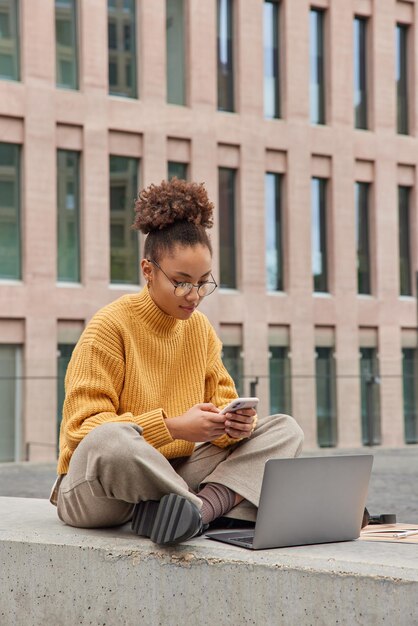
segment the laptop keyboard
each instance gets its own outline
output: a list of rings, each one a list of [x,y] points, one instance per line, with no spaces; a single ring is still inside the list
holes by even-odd
[[[253,536],[241,537],[234,537],[233,540],[239,543],[250,543],[252,544],[254,540],[254,536],[252,535]]]

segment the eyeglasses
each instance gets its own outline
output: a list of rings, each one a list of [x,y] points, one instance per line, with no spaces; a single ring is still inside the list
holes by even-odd
[[[149,262],[154,264],[166,277],[171,283],[174,287],[174,294],[179,297],[183,297],[187,295],[191,292],[194,287],[197,289],[197,293],[200,297],[204,297],[210,295],[217,288],[217,284],[214,279],[212,273],[211,275],[212,281],[205,281],[201,283],[196,285],[192,283],[188,282],[181,282],[173,281],[164,271],[157,262],[151,259],[147,259]]]

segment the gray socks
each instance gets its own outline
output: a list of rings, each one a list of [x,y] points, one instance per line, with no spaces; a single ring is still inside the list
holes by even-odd
[[[224,485],[216,483],[207,483],[197,495],[202,500],[203,504],[201,511],[202,522],[205,524],[209,523],[228,512],[234,507],[236,493]]]

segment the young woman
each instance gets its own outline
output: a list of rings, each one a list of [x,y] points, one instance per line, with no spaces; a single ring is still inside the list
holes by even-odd
[[[160,544],[176,544],[201,533],[205,525],[226,514],[239,519],[255,520],[265,461],[272,457],[291,457],[300,453],[303,435],[297,423],[289,416],[277,415],[258,420],[252,408],[224,415],[219,411],[237,396],[235,386],[221,359],[221,343],[209,321],[197,308],[203,298],[209,296],[217,286],[212,271],[212,248],[206,229],[211,227],[213,207],[203,185],[174,179],[142,191],[137,200],[134,227],[147,235],[141,267],[147,285],[137,294],[123,296],[98,312],[85,329],[75,349],[67,371],[57,479],[51,497],[63,522],[76,527],[100,527],[124,524],[132,518],[132,530]]]

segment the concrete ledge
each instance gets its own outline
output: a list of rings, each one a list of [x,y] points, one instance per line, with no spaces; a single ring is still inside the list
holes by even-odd
[[[55,509],[45,500],[0,497],[0,626],[73,626],[77,625],[134,626],[138,624],[167,626],[208,624],[231,625],[255,624],[260,625],[360,625],[394,624],[398,626],[418,624],[418,551],[416,545],[351,542],[253,552],[213,542],[202,537],[175,548],[160,548],[148,540],[137,538],[130,533],[129,526],[103,530],[80,530],[65,526],[56,517]]]

